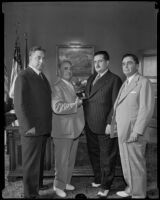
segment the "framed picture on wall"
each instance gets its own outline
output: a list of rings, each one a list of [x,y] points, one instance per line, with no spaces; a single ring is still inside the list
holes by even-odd
[[[140,66],[140,70],[143,76],[144,76],[150,79],[150,80],[153,84],[157,84],[157,57],[156,53],[151,52],[151,53],[146,52],[142,54]]]
[[[157,126],[157,50],[155,49],[153,49],[151,50],[142,51],[141,53],[140,66],[140,71],[142,75],[148,78],[151,82],[154,90],[154,94],[155,102],[153,115],[151,120],[149,126],[152,127],[156,128]]]
[[[143,76],[147,77],[152,83],[154,89],[155,97],[157,97],[157,54],[152,52],[153,53],[144,53],[141,60],[141,69]]]
[[[73,76],[78,77],[86,77],[90,76],[93,71],[93,67],[92,62],[94,51],[94,47],[92,46],[71,45],[70,45],[57,45],[57,66],[59,66],[62,61],[67,60],[71,61],[71,62],[73,66]],[[58,71],[57,72],[58,74]]]
[[[93,60],[94,50],[94,46],[78,45],[57,45],[56,49],[57,55],[57,76],[59,72],[59,70],[58,69],[62,61],[63,62],[64,60],[68,60],[72,63],[73,69],[73,75],[72,82],[78,92],[81,92],[84,88],[86,84],[88,78],[93,72]]]

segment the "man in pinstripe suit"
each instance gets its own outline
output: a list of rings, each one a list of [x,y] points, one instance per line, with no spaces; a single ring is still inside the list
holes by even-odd
[[[116,162],[116,158],[118,151],[118,145],[117,138],[113,138],[111,139],[109,134],[110,126],[113,110],[113,106],[122,83],[121,79],[116,75],[114,74],[108,69],[109,65],[109,54],[105,51],[99,51],[94,54],[94,65],[96,73],[90,76],[87,82],[86,90],[85,91],[86,99],[84,103],[84,108],[86,124],[85,126],[87,142],[88,151],[95,178],[94,182],[92,183],[92,187],[101,187],[97,195],[100,196],[107,196],[114,177],[115,168]]]

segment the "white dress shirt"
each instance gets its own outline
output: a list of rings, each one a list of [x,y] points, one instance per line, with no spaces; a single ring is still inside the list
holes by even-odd
[[[101,78],[106,72],[107,74],[108,69],[106,69],[103,73],[99,73],[100,77]]]
[[[136,74],[138,72],[135,73],[131,76],[128,78],[127,77],[128,83],[129,84]]]
[[[34,70],[37,75],[38,73],[38,75],[42,72],[38,70],[30,65],[27,65]]]

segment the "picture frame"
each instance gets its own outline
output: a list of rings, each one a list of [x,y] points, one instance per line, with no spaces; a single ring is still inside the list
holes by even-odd
[[[143,53],[141,60],[140,69],[140,70],[143,76],[147,77],[153,84],[157,84],[157,54],[152,52],[153,53]]]
[[[149,49],[151,50],[146,50],[141,52],[140,60],[140,64],[139,71],[142,75],[148,78],[152,84],[154,95],[155,104],[154,105],[154,111],[151,119],[149,125],[151,127],[157,128],[157,50],[155,49]]]
[[[61,62],[65,60],[69,60],[72,64],[73,68],[73,78],[77,78],[79,79],[86,80],[93,72],[93,60],[94,50],[94,46],[82,45],[70,44],[72,45],[58,45],[56,46],[57,60],[57,69],[56,71],[58,76],[58,67],[59,67]]]

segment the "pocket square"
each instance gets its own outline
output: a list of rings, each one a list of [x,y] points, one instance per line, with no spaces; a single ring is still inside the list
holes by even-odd
[[[134,94],[138,93],[136,91],[131,91],[130,93]]]

